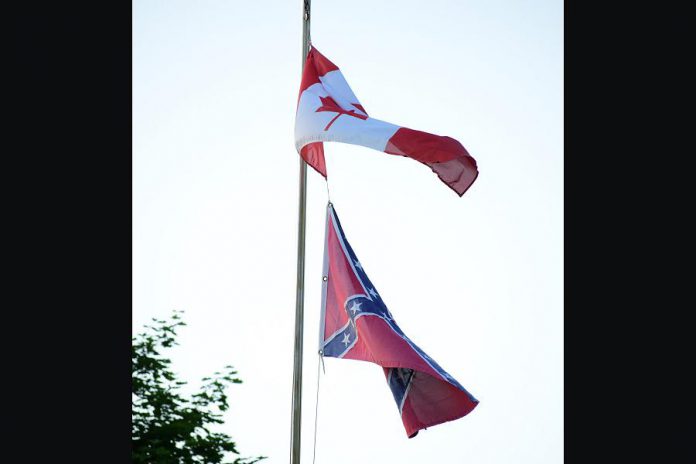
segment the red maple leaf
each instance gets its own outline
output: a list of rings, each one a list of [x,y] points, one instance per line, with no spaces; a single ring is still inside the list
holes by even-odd
[[[327,96],[325,97],[320,97],[322,104],[315,112],[334,112],[338,113],[327,125],[323,131],[327,131],[332,124],[342,115],[347,115],[355,117],[364,120],[368,119],[368,116],[361,114],[355,112],[355,110],[346,110],[340,107],[331,96]],[[351,104],[356,108],[364,112],[360,104]]]

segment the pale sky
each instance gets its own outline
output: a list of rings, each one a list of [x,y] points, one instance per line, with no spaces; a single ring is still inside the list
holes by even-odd
[[[458,139],[477,161],[481,175],[461,199],[426,167],[415,161],[352,145],[325,143],[331,198],[353,249],[403,331],[480,401],[478,408],[462,419],[429,428],[408,440],[381,368],[371,363],[327,358],[321,380],[316,463],[447,462],[473,464],[549,464],[563,461],[563,2],[554,1],[312,1],[312,39],[317,48],[339,67],[370,116],[396,124]],[[231,363],[245,383],[229,387],[230,409],[222,429],[236,440],[243,456],[266,454],[268,464],[289,462],[296,267],[298,164],[293,138],[294,116],[301,74],[302,1],[133,1],[133,332],[139,332],[152,317],[168,317],[175,308],[185,311],[179,346],[170,351],[174,369],[194,387],[205,376]],[[312,463],[322,259],[327,191],[324,179],[310,168],[308,176],[302,463]]]

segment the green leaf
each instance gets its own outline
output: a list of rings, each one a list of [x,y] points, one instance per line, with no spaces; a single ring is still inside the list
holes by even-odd
[[[225,393],[226,383],[242,383],[241,379],[231,377],[236,374],[231,365],[225,366],[226,373],[215,372],[215,378],[204,377],[201,392],[187,396],[181,395],[177,390],[188,382],[179,379],[171,369],[171,361],[161,352],[176,345],[176,328],[187,325],[181,320],[182,311],[175,310],[169,320],[152,319],[155,324],[151,326],[146,325],[143,332],[132,337],[132,456],[134,464],[187,464],[192,463],[221,464],[225,462],[239,464],[251,464],[266,458],[262,456],[251,458],[237,458],[233,461],[225,461],[225,456],[231,454],[239,455],[236,444],[229,435],[212,431],[209,426],[223,424],[222,414],[216,414],[214,410],[223,412],[229,410],[228,397]]]

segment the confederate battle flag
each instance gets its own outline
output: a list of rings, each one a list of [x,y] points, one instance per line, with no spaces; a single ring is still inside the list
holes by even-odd
[[[460,142],[450,137],[436,135],[395,125],[370,117],[350,88],[338,67],[321,54],[312,46],[305,63],[298,102],[295,127],[295,140],[296,148],[304,160],[318,172],[327,178],[323,146],[322,142],[331,141],[360,145],[391,154],[412,158],[430,167],[441,180],[461,196],[468,189],[478,176],[477,164]]]
[[[479,402],[466,389],[408,338],[399,327],[347,241],[333,206],[329,203],[327,211],[320,332],[320,349],[323,356],[368,361],[382,366],[388,385],[392,392],[408,437],[412,438],[422,429],[463,417],[475,408]]]

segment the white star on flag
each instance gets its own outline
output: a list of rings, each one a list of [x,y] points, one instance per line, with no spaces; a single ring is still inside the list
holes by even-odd
[[[342,342],[347,348],[347,346],[350,342],[350,335],[349,333],[345,333],[343,338]]]
[[[370,288],[368,292],[374,297],[372,298],[376,298],[378,295],[378,293],[373,289],[375,288]]]
[[[353,301],[353,305],[348,309],[353,313],[354,316],[356,312],[360,311],[360,307],[362,304],[362,302],[359,303],[355,301]]]
[[[355,262],[355,266],[360,269],[363,270],[363,269],[359,261],[356,260]]]

